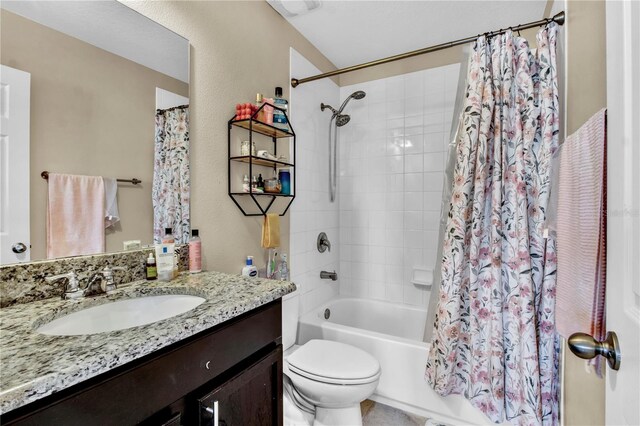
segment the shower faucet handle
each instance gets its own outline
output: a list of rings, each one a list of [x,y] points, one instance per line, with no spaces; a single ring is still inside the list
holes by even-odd
[[[317,241],[317,248],[320,253],[324,253],[327,249],[330,253],[331,248],[331,244],[325,232],[321,232],[318,236]]]

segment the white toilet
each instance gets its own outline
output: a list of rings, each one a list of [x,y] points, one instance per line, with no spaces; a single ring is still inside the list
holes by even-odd
[[[376,389],[381,372],[380,365],[376,359],[365,351],[343,343],[326,340],[311,340],[301,346],[294,346],[298,325],[299,299],[297,291],[283,298],[283,314],[284,378],[284,426],[302,425],[327,426],[351,425],[362,425],[360,403],[371,395]]]

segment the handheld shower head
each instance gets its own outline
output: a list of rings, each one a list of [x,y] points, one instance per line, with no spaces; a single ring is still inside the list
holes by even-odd
[[[365,97],[366,95],[367,94],[363,91],[357,91],[350,95],[352,96],[349,97],[355,98],[353,99],[359,100]]]
[[[363,91],[357,91],[353,93],[348,97],[347,97],[341,106],[338,111],[338,114],[340,114],[352,98],[353,99],[360,100],[364,98],[367,94]]]

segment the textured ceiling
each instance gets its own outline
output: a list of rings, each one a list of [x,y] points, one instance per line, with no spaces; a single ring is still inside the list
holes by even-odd
[[[330,60],[340,68],[474,35],[540,19],[543,17],[547,0],[524,1],[362,1],[324,0],[318,8],[306,14],[285,18]]]
[[[1,0],[0,7],[95,46],[185,82],[188,82],[189,72],[189,41],[114,0],[106,1],[13,1]]]

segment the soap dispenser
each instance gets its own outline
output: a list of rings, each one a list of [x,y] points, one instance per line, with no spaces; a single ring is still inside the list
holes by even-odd
[[[253,264],[253,256],[247,256],[246,260],[246,264],[244,268],[242,270],[242,274],[243,276],[252,277],[256,277],[258,273],[256,268]]]

